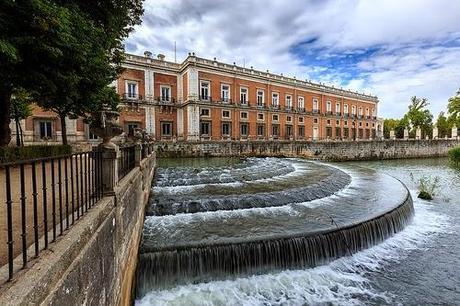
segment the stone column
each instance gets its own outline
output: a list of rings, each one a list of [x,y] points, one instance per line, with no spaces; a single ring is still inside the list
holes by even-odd
[[[452,137],[450,138],[454,139],[457,139],[458,135],[458,130],[455,124],[454,125],[452,128]]]
[[[114,188],[118,181],[118,160],[120,157],[120,152],[118,146],[114,145],[113,147],[106,147],[101,144],[98,147],[102,154],[102,174],[103,192],[104,196],[109,196],[114,195]]]
[[[419,127],[417,127],[416,132],[416,139],[419,140],[421,139],[421,128]]]
[[[394,130],[390,130],[390,139],[393,140],[396,138],[395,135],[395,131]]]
[[[407,140],[409,139],[409,131],[406,127],[404,130],[404,139]]]
[[[434,139],[438,139],[438,128],[435,126],[433,129],[433,133],[432,138]]]

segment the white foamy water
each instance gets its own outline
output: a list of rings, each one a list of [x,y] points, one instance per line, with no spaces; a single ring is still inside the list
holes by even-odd
[[[234,279],[236,280],[218,281],[190,285],[178,286],[169,290],[153,291],[141,299],[136,301],[136,305],[142,306],[147,305],[305,305],[329,303],[340,305],[362,305],[367,303],[380,304],[394,304],[393,295],[375,290],[367,275],[381,272],[387,264],[398,262],[409,256],[411,251],[417,249],[422,249],[429,244],[438,233],[445,232],[449,229],[448,217],[435,212],[431,209],[431,205],[417,199],[414,201],[415,213],[413,222],[406,229],[380,244],[369,249],[357,253],[350,257],[344,257],[324,266],[303,270],[295,270]]]

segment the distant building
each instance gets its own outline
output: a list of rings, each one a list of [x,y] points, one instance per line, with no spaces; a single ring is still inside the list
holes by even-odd
[[[384,128],[377,119],[378,101],[377,97],[274,74],[207,59],[200,58],[191,53],[181,64],[166,61],[163,55],[159,55],[157,59],[152,58],[150,52],[146,52],[145,56],[127,55],[124,64],[125,70],[114,84],[122,99],[120,122],[127,134],[135,128],[143,128],[157,140],[167,141],[178,140],[192,141],[205,140],[275,140],[374,139],[380,136]],[[50,112],[44,112],[36,107],[32,116],[22,123],[26,143],[46,141],[60,141],[60,124],[57,116]],[[81,119],[68,120],[68,134],[70,142],[87,142],[95,138]]]

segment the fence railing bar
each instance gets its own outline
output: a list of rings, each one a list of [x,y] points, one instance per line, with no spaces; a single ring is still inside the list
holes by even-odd
[[[74,183],[73,158],[74,157],[70,156],[70,166],[71,190],[71,214],[72,214],[71,218],[72,222],[71,224],[73,225],[75,221],[74,210],[75,212],[75,206],[74,187]]]
[[[12,213],[12,205],[11,186],[10,171],[10,167],[6,165],[5,169],[6,185],[6,195],[7,217],[7,236],[8,242],[7,240],[8,252],[8,281],[12,280],[13,272],[13,236]]]
[[[69,195],[68,180],[69,182],[68,175],[68,159],[66,156],[64,159],[64,173],[65,179],[64,177],[65,185],[65,209],[66,215],[65,213],[66,219],[66,229],[70,228],[69,227]]]
[[[38,195],[37,191],[36,172],[36,166],[35,162],[31,162],[32,170],[32,184],[33,194],[32,192],[33,198],[33,212],[34,232],[35,254],[36,257],[40,256],[39,255],[39,245],[38,224],[38,201],[37,197]]]
[[[42,186],[43,206],[43,216],[44,236],[44,248],[47,249],[48,245],[48,229],[47,218],[48,217],[47,210],[47,188],[46,183],[47,185],[46,172],[46,165],[45,161],[41,161],[42,169]]]
[[[54,242],[56,239],[56,199],[55,184],[56,186],[55,179],[55,172],[54,165],[55,167],[54,160],[55,159],[51,159],[50,163],[51,169],[51,179],[52,199],[52,215],[53,233],[53,237],[52,241]]]
[[[78,155],[76,155],[75,158],[75,173],[76,191],[76,203],[77,221],[80,217],[80,186],[79,181],[80,183],[79,176],[78,157]]]
[[[21,204],[21,233],[23,262],[23,267],[24,269],[27,265],[27,243],[26,222],[26,203],[25,182],[25,168],[24,164],[21,164],[20,167],[21,194],[20,198]]]
[[[60,235],[62,235],[63,231],[63,227],[62,208],[62,159],[60,158],[58,158],[58,183],[59,207],[59,215],[60,231]]]

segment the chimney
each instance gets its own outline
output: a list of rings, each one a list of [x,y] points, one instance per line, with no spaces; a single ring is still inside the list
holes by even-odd
[[[144,51],[144,56],[148,58],[151,58],[152,54],[152,52],[148,51]]]
[[[164,61],[165,57],[166,56],[162,54],[158,54],[157,57],[158,60]]]

